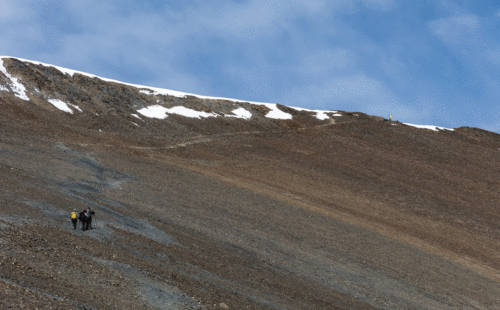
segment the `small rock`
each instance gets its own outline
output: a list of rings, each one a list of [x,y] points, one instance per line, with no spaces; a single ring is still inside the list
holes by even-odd
[[[223,302],[219,304],[220,308],[225,309],[229,309],[229,306]]]

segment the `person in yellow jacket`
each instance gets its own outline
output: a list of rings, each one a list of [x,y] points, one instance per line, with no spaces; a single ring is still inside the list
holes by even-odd
[[[77,222],[78,220],[76,210],[75,208],[71,214],[71,219],[74,229],[75,231],[77,227]]]

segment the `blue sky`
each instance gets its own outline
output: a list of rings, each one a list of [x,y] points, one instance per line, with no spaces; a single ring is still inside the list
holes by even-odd
[[[186,1],[132,0],[111,1],[103,0],[69,1],[0,0],[0,54],[44,62],[121,81],[204,95],[273,103],[306,108],[355,111],[387,117],[407,123],[448,127],[472,126],[500,133],[500,3],[493,1],[420,0],[416,1],[378,0],[345,1],[325,0]]]

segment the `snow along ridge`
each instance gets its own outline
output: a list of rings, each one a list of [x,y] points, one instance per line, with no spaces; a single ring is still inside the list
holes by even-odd
[[[110,82],[138,88],[140,93],[148,95],[162,95],[183,98],[190,96],[196,97],[201,99],[224,100],[235,102],[247,103],[255,105],[263,105],[270,109],[266,117],[273,119],[293,119],[291,114],[281,111],[276,104],[270,103],[254,102],[228,98],[205,96],[182,92],[166,89],[128,83],[101,77],[92,74],[35,61],[8,56],[0,56],[0,71],[4,73],[11,82],[10,86],[16,96],[24,100],[29,101],[24,85],[20,83],[18,79],[10,75],[3,64],[3,59],[10,58],[25,62],[48,67],[52,67],[63,73],[72,76],[78,74],[99,79],[106,82]],[[175,114],[193,118],[198,118],[219,117],[219,114],[198,111],[181,106],[177,106],[172,108],[166,108],[160,105],[153,105],[136,111],[145,117],[152,118],[165,119],[170,114]],[[333,110],[316,110],[294,107],[288,107],[298,111],[303,111],[316,113],[316,118],[320,120],[325,120],[331,117],[340,117],[342,115]],[[63,102],[56,99],[49,99],[48,101],[60,110],[73,114],[73,111],[70,106],[77,110],[82,111],[78,106]],[[249,120],[252,116],[252,113],[240,107],[232,111],[233,115],[225,114],[224,117],[231,117]],[[443,130],[448,130],[453,131],[453,129],[429,125],[417,125],[405,123],[405,125],[436,131]],[[0,91],[7,91],[9,90],[0,85]],[[139,115],[131,114],[139,119]]]
[[[429,129],[434,131],[445,130],[454,131],[454,129],[447,128],[438,126],[430,125],[417,125],[408,123],[404,123],[402,124],[418,128],[425,129]]]
[[[190,96],[196,97],[201,99],[224,100],[235,102],[248,103],[255,105],[263,105],[270,109],[266,117],[273,119],[293,119],[292,115],[278,109],[277,104],[270,103],[254,102],[221,97],[204,96],[166,89],[128,83],[101,77],[92,74],[35,61],[8,56],[0,56],[2,63],[1,70],[18,88],[15,89],[16,94],[20,99],[29,100],[25,93],[25,87],[16,79],[9,75],[3,65],[3,59],[8,58],[43,66],[55,68],[64,74],[68,74],[72,77],[76,74],[87,76],[91,78],[97,78],[106,82],[110,82],[138,88],[141,93],[148,95],[158,95],[173,96],[183,98]],[[219,114],[202,112],[179,106],[168,109],[159,105],[154,105],[136,111],[146,117],[162,119],[166,118],[170,114],[178,114],[186,117],[203,118],[220,116]],[[330,118],[326,113],[330,113],[334,116],[341,116],[337,111],[329,110],[310,110],[308,109],[289,107],[298,111],[316,112],[316,116],[320,121]],[[251,113],[241,107],[232,111],[233,115],[226,114],[225,117],[233,117],[247,120],[251,118]],[[71,113],[68,104],[62,104],[60,101],[55,104],[51,102],[55,106],[65,112]],[[0,88],[0,91],[8,89]],[[78,107],[71,105],[75,108]]]

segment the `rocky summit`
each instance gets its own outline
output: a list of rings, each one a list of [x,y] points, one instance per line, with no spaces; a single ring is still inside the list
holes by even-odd
[[[357,112],[309,110],[282,105],[201,96],[120,82],[33,61],[2,56],[0,66],[0,309],[500,309],[500,135],[480,129],[465,127],[451,129],[429,126],[415,126]],[[83,230],[79,220],[75,230],[69,215],[89,208],[95,212],[89,230]]]

